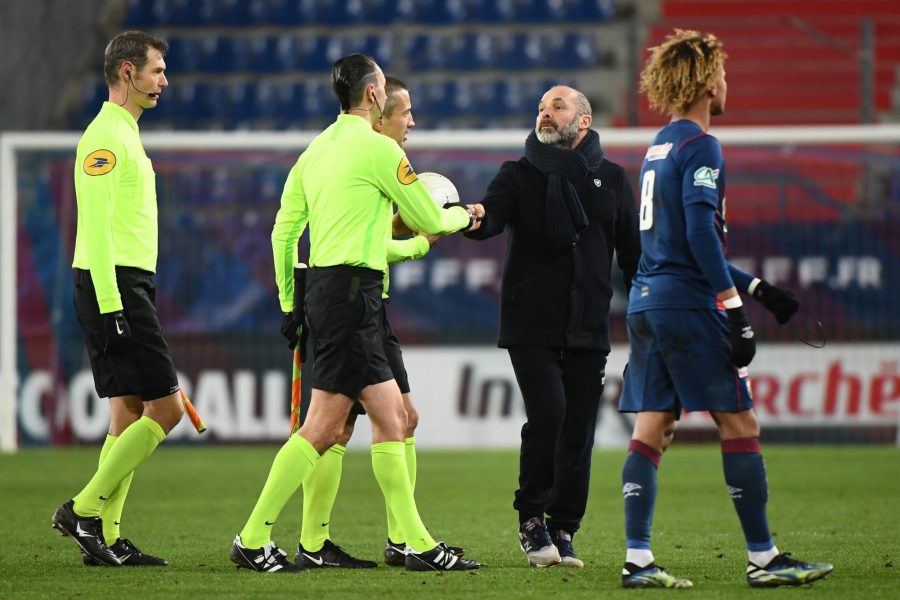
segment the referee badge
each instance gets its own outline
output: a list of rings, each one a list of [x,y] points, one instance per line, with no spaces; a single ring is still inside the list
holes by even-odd
[[[397,177],[400,183],[404,185],[409,185],[418,179],[417,175],[409,162],[407,157],[404,155],[398,166],[397,173]]]
[[[116,166],[116,156],[109,150],[102,149],[91,152],[85,159],[83,163],[83,169],[86,174],[90,176],[94,176],[103,175],[110,172]]]

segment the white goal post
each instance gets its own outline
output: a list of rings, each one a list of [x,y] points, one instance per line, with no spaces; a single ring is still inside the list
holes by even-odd
[[[17,449],[17,284],[17,226],[18,220],[17,161],[19,152],[31,150],[64,150],[74,152],[80,132],[43,132],[25,133],[0,133],[0,451],[11,452]],[[874,125],[868,126],[736,127],[713,128],[711,132],[722,142],[726,150],[732,146],[770,146],[860,144],[899,144],[900,140],[900,125]],[[299,153],[315,136],[315,132],[151,132],[142,136],[147,149],[250,150],[295,150]],[[528,130],[479,130],[435,131],[417,130],[408,143],[408,149],[460,150],[497,149],[522,150]],[[656,128],[633,129],[598,129],[603,147],[644,148],[657,132]]]

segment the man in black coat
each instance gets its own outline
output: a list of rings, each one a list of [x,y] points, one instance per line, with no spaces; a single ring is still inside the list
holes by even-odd
[[[535,130],[527,138],[524,158],[504,163],[490,185],[482,202],[485,211],[479,230],[464,235],[480,241],[507,230],[508,236],[502,283],[498,347],[507,348],[524,400],[527,418],[521,433],[519,484],[513,507],[519,512],[519,541],[532,566],[583,566],[572,548],[572,537],[578,529],[587,503],[594,432],[604,383],[607,356],[609,352],[608,316],[613,289],[609,278],[614,249],[628,289],[640,256],[637,212],[632,189],[621,166],[604,159],[597,132],[590,129],[592,118],[590,103],[581,92],[565,85],[549,89],[540,100]]]

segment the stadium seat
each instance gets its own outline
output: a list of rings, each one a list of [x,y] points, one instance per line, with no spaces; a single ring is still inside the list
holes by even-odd
[[[171,4],[171,24],[183,27],[193,27],[215,25],[217,18],[217,4],[215,0],[168,0]]]
[[[567,20],[577,22],[583,22],[587,21],[596,22],[602,22],[610,20],[618,13],[615,0],[571,0],[566,3],[567,13]]]
[[[404,43],[405,47],[404,54],[407,58],[407,63],[410,70],[417,71],[439,69],[444,67],[445,54],[443,46],[443,40],[440,35],[419,35],[405,38]]]
[[[320,17],[320,21],[333,26],[344,26],[363,22],[366,18],[366,10],[367,8],[365,0],[325,0],[323,8]]]
[[[227,85],[225,90],[226,104],[226,115],[227,119],[234,121],[236,127],[240,123],[253,120],[257,116],[255,112],[256,88],[256,83],[251,81],[242,81]]]
[[[514,0],[475,0],[469,11],[469,17],[474,21],[478,21],[490,23],[512,23],[515,19],[515,4]]]
[[[266,24],[270,18],[269,9],[271,3],[267,0],[218,0],[218,22],[225,25],[234,26],[249,26]]]
[[[383,33],[385,34],[366,36],[359,51],[363,53],[374,57],[380,66],[384,69],[390,69],[393,60],[394,36],[392,33]]]
[[[266,36],[259,35],[251,37],[248,41],[248,69],[257,73],[274,73],[281,70],[278,53],[278,38],[274,36]]]
[[[317,8],[317,4],[316,0],[273,0],[270,12],[270,19],[272,23],[283,26],[309,24],[316,23],[318,18]]]
[[[274,70],[288,72],[300,69],[302,65],[302,60],[303,56],[300,41],[296,35],[288,34],[277,37],[275,42],[274,57]]]
[[[202,39],[201,43],[202,63],[202,67],[204,71],[214,73],[225,73],[232,71],[234,60],[234,51],[232,37],[225,35],[219,36],[211,35]]]
[[[592,33],[569,33],[564,36],[555,38],[551,42],[551,47],[548,56],[550,60],[549,66],[559,69],[573,69],[588,68],[594,66],[598,60],[598,53],[596,39]]]
[[[397,17],[396,7],[399,3],[395,0],[364,0],[366,5],[366,12],[368,16],[368,22],[382,25],[392,23]]]
[[[165,93],[173,105],[175,113],[174,117],[181,126],[190,129],[202,128],[211,112],[211,101],[208,84],[189,82],[180,82],[178,86],[173,86],[173,90]]]
[[[470,34],[450,38],[447,53],[447,61],[446,68],[454,70],[476,70],[493,68],[496,64],[499,44],[498,38],[494,35],[487,33]]]
[[[124,20],[124,25],[132,28],[150,28],[159,24],[157,14],[154,9],[154,2],[151,0],[128,0],[126,7],[126,12]]]
[[[330,36],[318,36],[316,37],[304,37],[299,40],[300,67],[304,70],[313,71],[320,71],[329,70],[334,62],[329,60],[328,55]]]
[[[233,36],[230,38],[232,49],[232,60],[229,71],[234,72],[244,72],[250,70],[253,57],[252,48],[252,43],[255,38],[252,39],[245,36]]]
[[[301,121],[304,117],[302,107],[306,93],[306,88],[303,82],[289,82],[278,86],[276,91],[277,97],[277,110],[276,115],[278,119],[285,127],[289,127],[291,123]]]
[[[202,61],[201,50],[201,45],[198,39],[194,37],[173,37],[168,39],[169,49],[165,58],[168,68],[171,72],[181,74],[194,72],[200,70]]]
[[[546,47],[544,45],[545,39],[539,34],[532,33],[530,34],[518,33],[503,38],[500,53],[499,66],[506,69],[515,70],[523,70],[537,68],[544,65]]]

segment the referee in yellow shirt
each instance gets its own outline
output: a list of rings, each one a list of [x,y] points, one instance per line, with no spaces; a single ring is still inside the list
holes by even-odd
[[[290,573],[306,569],[291,562],[271,538],[272,528],[284,506],[319,459],[321,454],[338,441],[353,403],[358,397],[372,421],[372,464],[375,477],[410,549],[404,562],[408,570],[460,571],[479,568],[479,563],[459,557],[431,537],[419,516],[408,474],[404,446],[406,419],[402,397],[384,351],[381,328],[382,296],[391,230],[392,200],[416,229],[433,235],[477,228],[480,207],[456,205],[444,210],[436,207],[397,142],[372,130],[372,124],[381,117],[386,98],[384,73],[371,57],[353,53],[338,60],[332,70],[332,85],[342,108],[337,120],[315,139],[297,161],[287,179],[272,234],[273,254],[281,308],[285,314],[292,310],[293,284],[292,269],[297,259],[297,241],[308,224],[310,232],[310,267],[306,283],[306,311],[316,356],[309,411],[303,425],[278,452],[257,503],[231,547],[230,559],[238,566],[260,572]]]
[[[144,110],[154,108],[167,84],[164,56],[169,44],[139,31],[127,31],[112,38],[105,51],[104,70],[110,96],[78,143],[74,174],[77,203],[77,230],[73,265],[75,311],[82,327],[98,396],[109,398],[111,420],[107,437],[100,454],[99,468],[82,491],[55,511],[51,525],[78,544],[85,565],[165,566],[168,561],[144,553],[120,535],[119,524],[124,502],[135,470],[178,423],[183,414],[178,381],[156,311],[154,274],[157,260],[158,240],[155,174],[141,142],[137,122]]]

